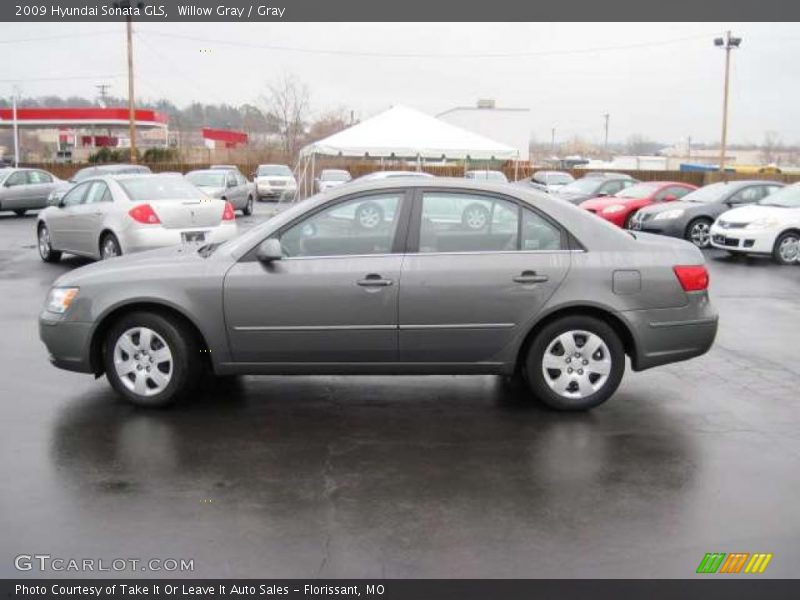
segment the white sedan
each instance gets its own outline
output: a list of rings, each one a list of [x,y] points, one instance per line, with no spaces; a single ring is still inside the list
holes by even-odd
[[[76,185],[53,205],[39,213],[37,220],[37,237],[40,256],[46,262],[58,261],[64,252],[96,259],[105,259],[129,253],[185,243],[207,244],[226,241],[236,236],[237,232],[233,207],[226,201],[209,198],[182,177],[163,177],[156,175],[129,175],[116,177],[108,176],[90,178]]]
[[[800,183],[781,189],[765,198],[758,203],[730,210],[722,214],[710,228],[711,246],[738,254],[754,254],[771,255],[778,264],[791,264],[800,261]]]

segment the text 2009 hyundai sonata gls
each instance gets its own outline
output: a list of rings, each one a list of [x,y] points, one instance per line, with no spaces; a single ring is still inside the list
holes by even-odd
[[[230,242],[193,249],[185,247],[153,251],[80,268],[57,279],[40,316],[40,334],[56,367],[107,376],[115,390],[135,404],[158,407],[192,391],[204,369],[219,375],[244,374],[491,374],[524,376],[531,394],[555,409],[589,409],[608,399],[620,384],[627,354],[635,371],[702,355],[710,348],[717,330],[717,316],[707,294],[708,277],[700,250],[682,240],[625,232],[570,204],[523,188],[460,180],[409,180],[353,184],[307,199]],[[479,229],[451,215],[466,214],[481,206],[490,217]],[[384,217],[366,222],[354,217],[365,205]]]

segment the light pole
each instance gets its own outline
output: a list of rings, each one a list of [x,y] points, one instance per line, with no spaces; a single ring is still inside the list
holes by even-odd
[[[724,173],[725,169],[726,147],[727,139],[727,123],[730,67],[730,56],[731,50],[739,47],[743,38],[731,36],[731,31],[726,31],[725,36],[714,39],[714,46],[725,49],[725,71],[724,80],[723,103],[721,145],[719,165],[719,169],[720,173]]]
[[[604,153],[608,158],[608,142],[609,124],[610,114],[605,112],[604,117]]]
[[[14,152],[14,166],[19,168],[19,138],[18,123],[17,108],[19,92],[19,87],[15,85],[13,89],[12,106]]]

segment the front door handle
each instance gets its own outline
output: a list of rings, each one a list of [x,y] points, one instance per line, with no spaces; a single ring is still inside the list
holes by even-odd
[[[517,283],[527,284],[545,282],[549,280],[549,277],[546,275],[539,275],[534,271],[529,270],[525,270],[519,275],[512,278],[513,281]]]
[[[390,279],[385,279],[379,274],[372,273],[367,275],[364,279],[357,280],[357,285],[364,287],[384,287],[391,286],[394,282]]]

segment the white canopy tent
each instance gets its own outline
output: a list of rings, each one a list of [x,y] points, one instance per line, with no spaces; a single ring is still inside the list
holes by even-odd
[[[463,129],[411,108],[398,105],[340,132],[306,146],[300,152],[298,168],[298,178],[303,186],[308,179],[309,169],[311,181],[315,176],[315,156],[330,156],[354,158],[372,158],[415,159],[419,170],[422,160],[516,160],[519,154],[516,149],[483,136]]]

